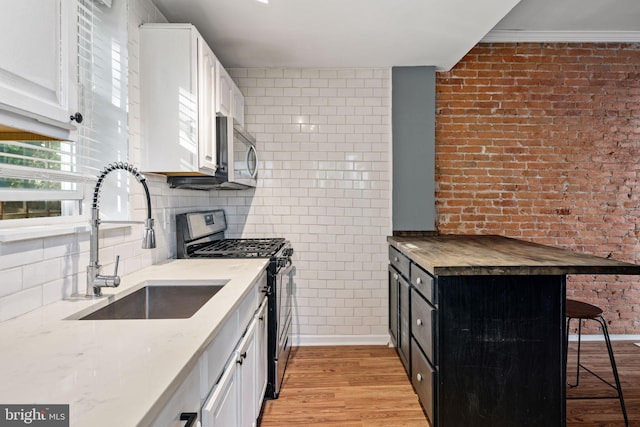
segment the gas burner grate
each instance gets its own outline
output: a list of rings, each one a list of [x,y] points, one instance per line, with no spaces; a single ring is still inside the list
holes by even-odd
[[[275,255],[285,242],[285,238],[267,238],[263,239],[226,239],[215,241],[203,247],[196,249],[191,256],[208,257],[221,257],[244,258],[254,257],[259,258],[269,257]]]

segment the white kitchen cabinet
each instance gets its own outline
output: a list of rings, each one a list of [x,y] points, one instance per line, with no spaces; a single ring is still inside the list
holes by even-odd
[[[215,114],[216,58],[195,27],[189,24],[144,24],[140,30],[140,69],[142,138],[141,171],[171,174],[175,173],[199,175],[214,175],[216,168],[216,127]]]
[[[224,427],[228,426],[249,427],[257,427],[257,419],[259,415],[266,387],[267,374],[266,327],[266,297],[252,319],[237,348],[208,400],[203,404],[202,415],[203,427]]]
[[[197,427],[225,427],[256,426],[266,388],[267,376],[266,318],[267,300],[262,291],[266,286],[266,272],[264,271],[244,296],[236,308],[224,322],[195,365],[161,412],[149,426],[154,427],[184,427],[185,421],[179,418],[182,413],[197,413]]]
[[[214,171],[217,169],[216,146],[216,123],[214,111],[215,97],[216,58],[207,44],[200,40],[198,44],[198,69],[199,88],[198,92],[201,99],[198,106],[199,116],[199,132],[198,136],[199,146],[198,155],[199,167]]]
[[[241,398],[240,402],[241,410],[240,426],[251,427],[256,427],[266,387],[266,370],[267,366],[266,337],[266,306],[267,300],[265,298],[254,318],[244,338],[239,347],[239,356],[241,357],[240,380],[241,384],[240,388]]]
[[[221,427],[236,426],[240,427],[240,383],[239,378],[240,368],[238,364],[238,354],[234,351],[234,356],[229,362],[219,382],[210,398],[205,403],[202,409],[202,421],[203,427]]]
[[[219,61],[217,61],[216,76],[216,113],[220,116],[227,117],[231,117],[233,112],[234,88],[235,84],[228,73]]]
[[[163,408],[160,414],[156,417],[155,421],[150,424],[151,427],[184,427],[185,421],[180,419],[181,415],[191,413],[199,414],[201,401],[199,396],[200,384],[200,370],[197,365],[190,373],[174,394],[169,402]]]
[[[42,126],[60,127],[66,134],[74,127],[70,125],[70,116],[76,113],[77,101],[77,79],[76,2],[72,0],[0,0],[0,26],[5,37],[0,38],[0,110],[4,124],[28,131],[46,133],[41,130]]]
[[[266,390],[267,385],[268,355],[268,345],[267,338],[268,334],[267,323],[267,300],[266,297],[256,315],[257,319],[256,334],[256,367],[255,382],[256,386],[255,391],[255,395],[252,401],[255,402],[255,417],[257,418],[260,413]]]
[[[234,123],[244,127],[244,119],[245,121],[244,113],[245,101],[244,96],[234,81],[233,90],[233,115]]]

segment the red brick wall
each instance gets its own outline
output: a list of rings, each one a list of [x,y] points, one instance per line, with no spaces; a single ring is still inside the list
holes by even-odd
[[[436,164],[436,202],[439,232],[443,233],[503,235],[640,264],[640,44],[563,44],[519,43],[515,44],[481,44],[472,49],[452,71],[437,73]],[[640,334],[640,276],[571,276],[567,293],[603,307],[612,333]]]

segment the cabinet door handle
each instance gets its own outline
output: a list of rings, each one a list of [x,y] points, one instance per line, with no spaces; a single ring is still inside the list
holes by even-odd
[[[82,123],[83,121],[83,117],[81,113],[77,112],[69,117],[71,121],[75,121],[78,123]]]
[[[419,317],[416,321],[416,322],[418,326],[422,326],[423,324],[422,320]]]
[[[180,414],[180,420],[182,421],[186,421],[186,422],[183,427],[192,427],[194,426],[198,416],[197,412],[184,412]]]
[[[424,379],[423,378],[422,374],[418,373],[416,376],[417,381],[420,382]]]
[[[238,356],[237,363],[241,365],[243,364],[243,362],[247,355],[246,351],[245,351]]]
[[[398,274],[396,273],[394,273],[394,280],[398,280],[399,278]]]
[[[419,276],[416,280],[417,285],[418,284],[421,284],[422,282],[422,280]]]

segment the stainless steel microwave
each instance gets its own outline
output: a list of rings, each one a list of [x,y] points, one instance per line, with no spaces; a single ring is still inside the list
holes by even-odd
[[[216,142],[217,169],[214,176],[167,176],[167,181],[172,188],[179,188],[205,190],[218,189],[243,189],[256,187],[257,183],[259,164],[258,156],[255,144],[255,138],[240,126],[233,123],[233,118],[219,115],[216,119]]]

